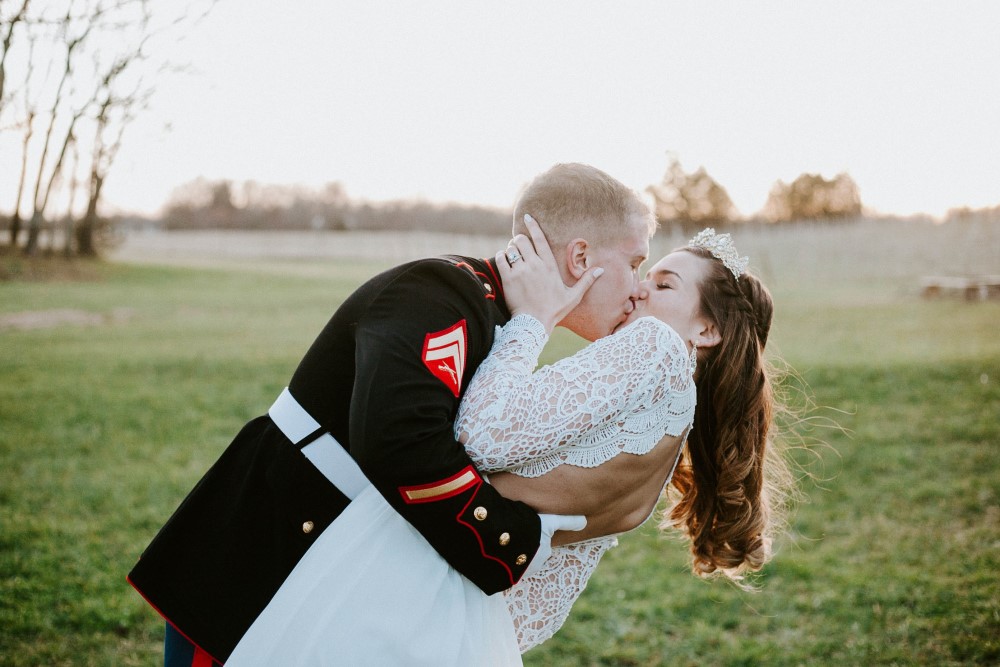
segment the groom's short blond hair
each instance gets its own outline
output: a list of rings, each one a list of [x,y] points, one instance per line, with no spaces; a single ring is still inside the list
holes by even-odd
[[[555,250],[562,248],[573,238],[582,237],[595,244],[603,244],[625,236],[630,230],[630,226],[639,223],[647,225],[650,236],[655,231],[656,221],[650,209],[636,192],[602,171],[589,165],[577,163],[567,163],[556,165],[533,179],[518,199],[514,209],[513,234],[527,233],[523,220],[525,213],[533,216],[543,230],[551,247]]]

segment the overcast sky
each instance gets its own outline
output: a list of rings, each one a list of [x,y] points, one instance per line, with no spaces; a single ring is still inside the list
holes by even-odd
[[[639,190],[661,179],[671,150],[689,172],[702,165],[727,190],[742,214],[759,211],[776,179],[790,181],[805,171],[831,177],[846,170],[858,183],[864,204],[884,213],[942,215],[949,207],[1000,205],[1000,2],[865,0],[761,2],[580,1],[430,2],[223,0],[180,45],[179,57],[195,66],[198,73],[162,81],[150,110],[133,124],[105,191],[109,205],[155,213],[175,187],[196,177],[316,185],[339,180],[351,197],[378,200],[407,197],[510,206],[525,181],[558,161],[591,162]]]

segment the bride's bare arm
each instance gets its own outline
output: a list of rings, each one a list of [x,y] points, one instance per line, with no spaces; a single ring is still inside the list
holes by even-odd
[[[680,437],[666,436],[648,453],[640,456],[623,452],[593,469],[563,464],[539,477],[527,478],[503,472],[490,474],[490,482],[506,497],[523,501],[541,513],[566,514],[585,514],[589,523],[584,531],[556,534],[552,544],[557,545],[628,531],[638,526],[648,517],[655,507],[667,477],[674,465],[681,442]]]

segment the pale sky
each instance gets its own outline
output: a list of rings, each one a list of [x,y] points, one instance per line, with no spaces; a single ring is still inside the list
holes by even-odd
[[[688,172],[702,165],[726,189],[743,215],[759,211],[776,179],[789,182],[805,171],[831,177],[845,170],[858,182],[864,204],[884,213],[942,215],[949,207],[1000,205],[1000,2],[862,0],[761,2],[581,1],[430,2],[223,0],[179,47],[178,58],[191,63],[199,73],[161,82],[151,109],[132,125],[106,188],[107,203],[125,209],[154,213],[177,186],[196,177],[316,185],[339,180],[352,198],[382,200],[409,197],[510,207],[523,183],[558,161],[592,163],[639,191],[662,178],[672,150]]]

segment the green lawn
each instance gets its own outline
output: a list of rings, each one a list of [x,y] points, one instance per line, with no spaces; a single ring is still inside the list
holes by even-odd
[[[560,634],[525,657],[527,665],[947,665],[1000,663],[1000,341],[1000,303],[922,302],[895,278],[826,284],[819,278],[798,280],[780,273],[772,277],[779,310],[773,345],[809,384],[816,404],[811,448],[793,454],[813,476],[777,557],[764,572],[759,593],[744,593],[721,581],[703,582],[688,574],[685,545],[647,525],[609,553]],[[264,412],[338,302],[378,264],[340,261],[311,272],[230,268],[224,271],[100,265],[91,281],[0,282],[0,314],[73,308],[105,317],[102,324],[0,330],[0,661],[4,665],[153,665],[162,660],[160,620],[124,582],[125,573],[158,527],[247,419]],[[557,335],[543,360],[550,361],[576,348],[577,338]],[[822,427],[831,418],[842,428]]]

